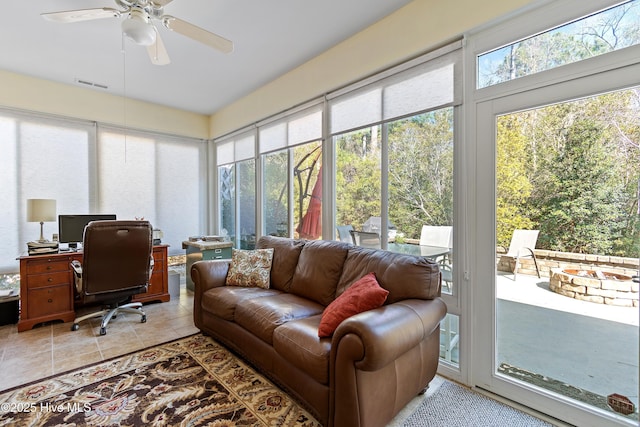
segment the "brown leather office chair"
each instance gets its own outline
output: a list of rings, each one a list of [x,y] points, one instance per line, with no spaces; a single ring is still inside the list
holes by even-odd
[[[71,331],[79,330],[79,322],[91,318],[102,317],[100,335],[105,335],[107,324],[118,312],[127,312],[141,315],[141,322],[146,322],[146,315],[142,309],[142,303],[130,303],[132,296],[146,291],[148,286],[153,267],[152,244],[152,227],[148,221],[92,221],[85,228],[83,240],[83,262],[73,261],[71,265],[74,272],[76,289],[82,304],[94,304],[101,303],[109,308],[76,318],[72,326]]]

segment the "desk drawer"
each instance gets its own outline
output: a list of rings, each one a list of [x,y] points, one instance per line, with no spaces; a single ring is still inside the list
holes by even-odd
[[[63,259],[58,259],[60,258],[54,260],[49,258],[41,260],[31,260],[27,261],[27,274],[34,274],[55,272],[64,271],[69,271],[70,267],[70,257],[66,257]]]
[[[70,280],[70,275],[68,270],[63,272],[58,272],[46,274],[28,274],[27,285],[28,289],[32,289],[36,288],[47,287],[58,285],[62,285],[69,286]]]
[[[29,305],[28,306],[28,314],[29,318],[36,318],[59,313],[71,310],[71,287],[66,284],[61,286],[55,286],[30,290],[28,292]]]
[[[154,252],[154,263],[153,272],[165,270],[164,269],[164,260],[161,254],[156,255]]]

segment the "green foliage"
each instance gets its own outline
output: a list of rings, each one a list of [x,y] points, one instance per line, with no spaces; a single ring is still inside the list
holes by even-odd
[[[288,152],[286,150],[266,155],[264,162],[264,184],[263,182],[264,194],[263,212],[264,218],[265,234],[269,235],[284,236],[288,236],[288,201],[287,197],[288,169]]]
[[[564,136],[565,142],[561,150],[557,152],[553,159],[554,167],[547,170],[550,178],[546,180],[547,186],[538,192],[539,197],[534,202],[538,204],[538,220],[544,244],[562,251],[581,253],[611,254],[615,240],[621,236],[621,213],[619,207],[622,201],[622,187],[617,179],[615,159],[607,154],[613,147],[607,147],[607,141],[603,141],[603,130],[587,118],[576,121],[568,128]]]
[[[498,184],[496,214],[498,219],[496,232],[498,245],[508,247],[514,229],[532,229],[533,222],[527,216],[525,205],[530,196],[532,189],[532,185],[527,174],[529,167],[529,155],[527,139],[520,131],[524,117],[515,115],[500,116],[497,122],[498,130],[497,134],[496,177]]]
[[[506,245],[514,228],[540,228],[539,248],[572,252],[637,257],[640,247],[640,226],[637,211],[640,180],[640,122],[640,96],[637,88],[502,116],[498,119],[497,154],[497,221],[499,244]]]
[[[453,108],[446,108],[388,124],[388,150],[389,164],[388,185],[390,222],[406,237],[418,239],[423,225],[449,225],[453,223]],[[381,216],[381,167],[380,126],[340,135],[336,140],[337,174],[336,178],[337,200],[337,224],[351,224],[358,230],[370,216]]]
[[[453,225],[453,108],[446,108],[389,124],[389,220],[407,237],[419,239],[423,225]]]
[[[380,132],[379,126],[339,136],[336,141],[336,187],[337,191],[336,200],[336,224],[351,224],[358,230],[370,216],[380,216],[381,206],[381,183],[380,150],[378,139]]]

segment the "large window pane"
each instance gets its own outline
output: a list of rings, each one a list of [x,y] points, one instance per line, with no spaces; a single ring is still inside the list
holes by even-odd
[[[256,241],[256,213],[255,160],[253,159],[237,163],[238,179],[238,183],[239,213],[238,217],[240,233],[240,248],[245,249],[254,249]]]
[[[264,234],[276,236],[289,237],[289,189],[289,171],[288,150],[283,150],[278,152],[267,154],[263,156],[264,161],[263,174],[264,172],[263,189],[263,195],[264,203],[263,208]]]
[[[163,231],[163,242],[170,245],[169,254],[183,254],[181,243],[189,236],[199,234],[204,231],[201,222],[202,196],[201,159],[204,151],[202,142],[145,133],[105,128],[99,131],[97,186],[99,188],[97,210],[102,213],[115,213],[119,219],[143,218],[150,221],[154,227]]]
[[[389,244],[389,250],[426,256],[439,263],[443,271],[443,292],[452,292],[453,261],[452,253],[453,199],[453,108],[450,107],[390,123],[388,127],[389,161],[389,220],[396,227],[395,243]],[[445,249],[440,250],[434,249],[438,247]]]
[[[322,237],[321,215],[322,197],[321,160],[322,151],[321,142],[314,142],[293,148],[294,165],[293,169],[294,209],[293,214],[296,227],[294,237],[309,239],[317,239]]]
[[[236,242],[235,236],[236,206],[235,175],[235,165],[231,164],[218,167],[218,183],[220,234],[224,236],[228,236],[235,245]]]
[[[336,225],[350,225],[356,230],[363,230],[366,221],[373,217],[381,217],[381,126],[373,126],[367,128],[339,135],[334,137],[336,157]]]
[[[30,198],[44,198],[57,200],[57,214],[73,212],[88,213],[90,209],[89,160],[89,153],[95,137],[93,125],[26,115],[3,113],[0,117],[0,168],[0,203],[4,207],[0,212],[0,272],[17,272],[18,266],[15,257],[26,251],[26,242],[40,238],[40,223],[26,223],[26,200]],[[44,237],[50,240],[57,231],[57,223],[44,223]]]

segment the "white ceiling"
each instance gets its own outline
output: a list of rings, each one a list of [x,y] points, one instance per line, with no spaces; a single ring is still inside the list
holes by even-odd
[[[171,59],[170,65],[158,66],[150,63],[145,47],[137,45],[121,36],[121,17],[65,24],[46,21],[39,14],[46,12],[103,7],[118,8],[113,0],[3,0],[0,18],[0,69],[63,83],[79,85],[76,78],[108,86],[107,92],[203,114],[210,114],[312,58],[407,4],[410,0],[175,0],[166,6],[165,13],[185,20],[233,41],[235,49],[231,54],[224,54],[156,24]]]

